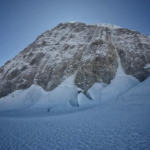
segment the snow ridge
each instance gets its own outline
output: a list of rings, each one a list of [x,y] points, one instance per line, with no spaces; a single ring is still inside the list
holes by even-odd
[[[116,25],[103,23],[100,23],[96,24],[96,25],[109,28],[112,29],[118,29],[122,27]]]

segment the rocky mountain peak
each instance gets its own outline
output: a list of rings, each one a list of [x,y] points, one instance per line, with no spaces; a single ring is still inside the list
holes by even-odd
[[[95,82],[101,82],[109,84],[116,74],[118,66],[118,58],[119,58],[125,73],[131,75],[135,77],[141,81],[145,80],[150,74],[149,70],[144,66],[150,64],[150,38],[139,33],[140,32],[133,31],[109,24],[104,24],[88,25],[84,23],[72,22],[68,23],[61,23],[51,30],[48,30],[39,36],[37,38],[33,43],[28,46],[11,60],[5,63],[0,69],[0,98],[7,95],[15,90],[21,89],[25,89],[29,87],[33,84],[37,84],[43,88],[47,91],[51,91],[55,88],[67,78],[76,72],[75,84],[86,92]]]

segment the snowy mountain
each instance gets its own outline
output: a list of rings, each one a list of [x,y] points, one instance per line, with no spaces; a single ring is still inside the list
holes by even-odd
[[[114,78],[116,74],[118,66],[118,58],[126,74],[131,75],[135,77],[141,81],[145,80],[150,74],[149,68],[147,67],[150,63],[150,38],[139,33],[140,32],[133,31],[109,24],[103,24],[89,25],[82,23],[74,23],[61,23],[53,29],[45,32],[38,37],[33,43],[28,46],[14,58],[6,63],[0,69],[0,97],[3,97],[17,90],[26,89],[35,84],[41,86],[44,90],[48,91],[52,91],[57,87],[67,78],[76,73],[75,79],[74,81],[77,86],[86,92],[96,83],[102,83],[109,84]]]

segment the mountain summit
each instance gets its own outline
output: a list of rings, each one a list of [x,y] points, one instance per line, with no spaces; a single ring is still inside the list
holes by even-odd
[[[122,28],[121,27],[109,24],[103,24],[89,25],[82,23],[70,22],[72,23],[61,23],[53,29],[45,32],[38,37],[33,43],[28,46],[22,51],[12,59],[4,64],[0,69],[0,97],[6,96],[12,92],[19,89],[25,89],[29,87],[33,84],[37,84],[47,91],[50,91],[54,89],[64,81],[68,77],[76,73],[75,81],[74,81],[76,85],[86,92],[94,83],[98,82],[102,82],[108,84],[113,80],[117,72],[120,63],[122,67],[125,74],[134,76],[141,81],[145,80],[150,74],[150,64],[150,38],[135,31],[130,30]]]

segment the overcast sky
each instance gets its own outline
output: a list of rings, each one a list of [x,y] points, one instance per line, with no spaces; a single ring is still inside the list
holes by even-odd
[[[90,24],[101,23],[109,23],[121,26],[122,27],[138,31],[146,35],[150,35],[150,0],[0,0],[0,67],[7,61],[11,59],[31,43],[41,34],[45,31],[53,28],[61,22],[67,22],[71,21],[82,22]]]

